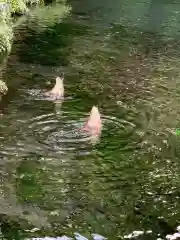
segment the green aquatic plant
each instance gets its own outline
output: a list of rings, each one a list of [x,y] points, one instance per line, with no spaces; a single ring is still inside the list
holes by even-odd
[[[176,135],[179,136],[180,136],[180,129],[176,129]]]

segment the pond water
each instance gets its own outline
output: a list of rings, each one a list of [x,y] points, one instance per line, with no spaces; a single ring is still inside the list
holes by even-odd
[[[166,239],[166,235],[175,233],[180,221],[180,138],[175,134],[180,125],[179,121],[180,117],[179,105],[180,101],[180,57],[179,18],[180,6],[177,1],[135,1],[108,1],[77,0],[68,2],[72,9],[67,16],[53,24],[45,18],[39,19],[34,15],[26,18],[15,30],[15,40],[3,76],[9,87],[9,93],[0,101],[1,117],[0,155],[1,159],[1,190],[0,207],[1,233],[3,239],[19,239],[50,236],[55,237],[65,235],[71,237],[77,232],[90,240],[93,232],[110,239]],[[88,136],[79,134],[78,129],[84,124],[92,105],[97,105],[101,113],[103,125],[102,135],[97,142],[92,142]],[[65,72],[65,101],[55,102],[42,99],[38,100],[28,91],[52,88],[55,78],[60,72]],[[47,9],[53,17],[54,6]],[[162,15],[157,14],[161,10]]]

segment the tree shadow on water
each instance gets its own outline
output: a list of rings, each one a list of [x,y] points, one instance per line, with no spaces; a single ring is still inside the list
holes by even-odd
[[[84,35],[88,33],[88,26],[77,25],[72,23],[65,22],[61,23],[55,25],[52,29],[48,29],[43,32],[39,33],[35,32],[36,31],[31,30],[30,36],[26,37],[23,42],[25,42],[21,46],[21,48],[17,50],[17,54],[21,62],[28,63],[36,63],[44,65],[57,66],[61,65],[62,66],[67,66],[69,63],[68,57],[71,51],[71,47],[74,37]]]

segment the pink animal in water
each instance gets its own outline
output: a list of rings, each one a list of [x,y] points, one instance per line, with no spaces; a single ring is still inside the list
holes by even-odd
[[[49,91],[44,93],[44,95],[50,97],[54,99],[62,99],[64,96],[64,86],[63,82],[64,80],[64,76],[60,77],[58,77],[57,76],[55,85],[52,89],[52,90]]]
[[[85,131],[93,135],[99,135],[101,132],[102,124],[100,115],[99,111],[97,107],[93,106],[91,110],[90,115],[82,130],[83,131]]]

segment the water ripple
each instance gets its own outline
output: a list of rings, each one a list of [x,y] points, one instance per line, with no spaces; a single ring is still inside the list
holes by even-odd
[[[44,94],[45,92],[44,90],[38,89],[29,89],[28,91],[27,89],[27,93],[30,95],[30,99],[37,100],[46,100],[50,101],[61,100],[59,101],[66,100],[71,100],[74,98],[69,96],[67,97],[63,97],[59,99],[55,99],[49,96],[47,96]]]
[[[73,118],[73,113],[69,113],[63,112],[63,114],[62,115],[54,114],[49,114],[36,117],[31,120],[28,128],[33,129],[33,133],[34,131],[38,136],[39,141],[41,141],[42,137],[45,136],[43,139],[44,143],[49,144],[58,144],[58,145],[62,143],[74,143],[85,142],[91,139],[91,136],[90,136],[83,132],[81,130],[86,119],[82,118],[77,120],[72,120],[68,119],[72,116]],[[59,147],[61,146],[56,146]]]
[[[52,113],[40,115],[28,120],[19,120],[20,125],[17,129],[14,137],[6,144],[4,144],[1,153],[4,156],[12,156],[21,157],[25,156],[30,153],[35,153],[44,156],[50,156],[56,158],[63,154],[73,154],[73,156],[87,155],[91,153],[93,145],[98,143],[106,134],[112,134],[116,133],[117,137],[119,138],[119,142],[124,141],[124,138],[132,134],[135,128],[134,124],[123,119],[118,119],[115,117],[104,115],[102,115],[102,123],[103,127],[102,136],[93,136],[81,130],[87,120],[88,114],[80,112],[68,112],[62,111],[59,113]]]
[[[19,124],[21,125],[17,130],[14,137],[7,142],[9,143],[4,144],[1,153],[4,156],[16,156],[21,157],[29,153],[35,153],[46,156],[53,156],[57,157],[57,155],[62,154],[73,153],[73,155],[86,155],[90,153],[92,148],[92,136],[89,135],[81,130],[87,117],[78,118],[77,114],[66,112],[59,113],[61,114],[53,113],[40,115],[33,118],[29,120],[19,120]]]

